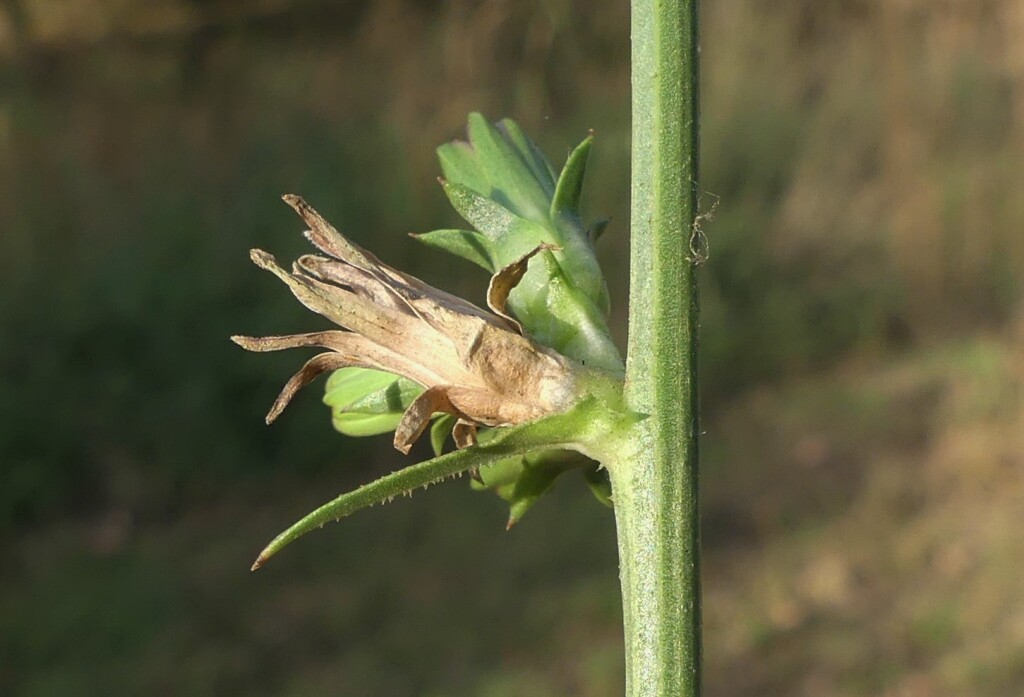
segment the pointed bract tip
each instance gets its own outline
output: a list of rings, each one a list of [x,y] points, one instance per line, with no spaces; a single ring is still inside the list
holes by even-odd
[[[275,403],[265,417],[265,422],[268,426],[273,424],[284,410],[284,406],[280,406],[279,404]]]
[[[310,218],[320,217],[316,212],[301,196],[293,194],[287,194],[282,196],[282,200],[294,210],[303,220],[312,225]]]
[[[237,334],[231,337],[231,342],[240,346],[248,351],[266,351],[266,348],[263,342],[263,340],[258,337],[249,337],[239,334]]]
[[[267,560],[267,557],[264,557],[265,553],[261,553],[257,558],[251,567],[250,571],[256,571],[264,566]]]
[[[263,269],[269,269],[277,265],[275,256],[263,250],[254,248],[250,250],[250,259],[259,267]]]
[[[256,352],[265,350],[262,345],[260,338],[243,335],[233,335],[229,338],[233,343],[248,351],[254,351]]]

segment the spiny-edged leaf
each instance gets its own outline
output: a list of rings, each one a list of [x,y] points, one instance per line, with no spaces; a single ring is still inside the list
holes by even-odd
[[[549,194],[553,194],[555,187],[555,173],[550,163],[533,141],[529,139],[519,125],[511,119],[505,118],[498,122],[497,126],[503,133],[507,139],[516,149],[529,166],[535,176],[542,186]]]
[[[484,171],[481,167],[476,153],[473,148],[468,142],[460,141],[454,141],[440,146],[436,151],[439,159],[444,177],[451,181],[455,182],[484,194],[489,193],[491,185]]]
[[[546,222],[551,194],[537,177],[527,161],[502,131],[480,114],[473,112],[468,118],[468,135],[480,166],[492,186],[489,190],[481,192],[496,200],[517,214],[536,222]]]
[[[589,136],[569,154],[565,165],[560,174],[550,208],[550,217],[556,221],[565,216],[571,216],[578,217],[580,200],[588,160],[594,136]]]
[[[450,414],[444,414],[437,418],[431,427],[430,434],[430,438],[431,446],[435,456],[440,456],[443,452],[445,444],[451,432],[457,421],[457,417]]]
[[[494,259],[496,253],[490,240],[478,232],[454,229],[441,229],[425,233],[412,235],[413,238],[429,246],[447,251],[482,267],[492,273],[496,270]]]
[[[419,487],[424,487],[474,468],[479,468],[506,458],[525,455],[533,451],[554,448],[572,448],[578,433],[583,432],[599,406],[593,397],[583,400],[568,411],[516,426],[501,429],[487,443],[450,453],[397,471],[342,495],[312,512],[279,535],[263,550],[253,565],[253,570],[260,568],[271,557],[296,539],[325,523],[338,520],[364,508],[388,501],[401,494],[409,494]]]

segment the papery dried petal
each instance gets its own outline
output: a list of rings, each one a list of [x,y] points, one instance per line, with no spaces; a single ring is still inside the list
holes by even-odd
[[[311,382],[322,373],[350,366],[358,366],[362,363],[341,354],[332,352],[319,354],[308,361],[301,368],[285,385],[265,418],[268,425],[274,422],[290,402],[296,393]]]
[[[284,195],[283,200],[291,206],[311,228],[304,234],[320,251],[370,274],[390,286],[404,286],[411,291],[418,291],[419,296],[427,296],[455,311],[476,316],[489,321],[487,313],[466,300],[432,287],[418,279],[403,273],[381,262],[376,256],[347,239],[318,212],[303,199],[296,195]]]
[[[318,347],[330,349],[346,356],[353,361],[353,365],[380,370],[403,376],[424,385],[434,384],[444,379],[431,370],[428,366],[418,363],[390,350],[378,345],[355,333],[335,330],[294,335],[262,337],[232,336],[231,340],[245,349],[256,352],[267,352],[302,347]]]
[[[406,453],[435,413],[448,413],[460,419],[452,431],[459,448],[475,443],[475,425],[504,426],[521,423],[568,408],[576,399],[575,370],[568,359],[522,335],[520,325],[504,310],[510,293],[526,272],[530,258],[556,246],[542,243],[495,274],[488,288],[488,302],[495,315],[390,267],[343,236],[299,196],[284,197],[310,227],[307,236],[326,257],[306,254],[298,259],[290,273],[279,266],[273,256],[260,250],[252,250],[253,262],[282,280],[302,304],[348,330],[263,338],[233,337],[241,346],[254,351],[270,351],[294,347],[319,346],[333,351],[313,358],[286,385],[267,418],[272,422],[297,391],[325,370],[351,365],[378,369],[413,380],[427,389],[409,405],[396,430],[395,447]]]
[[[251,257],[259,267],[269,271],[286,283],[299,301],[309,309],[381,346],[388,347],[421,362],[424,356],[435,356],[434,365],[447,365],[457,370],[460,366],[452,342],[436,332],[423,332],[419,318],[388,305],[379,305],[344,287],[330,285],[301,274],[290,274],[278,265],[274,256],[261,250],[252,250]],[[448,376],[450,380],[462,379],[464,371]],[[418,378],[408,375],[412,379]]]
[[[412,445],[420,436],[426,428],[433,414],[438,412],[451,414],[461,418],[465,417],[452,403],[448,395],[451,386],[441,385],[432,387],[426,390],[409,405],[395,431],[394,444],[395,448],[404,453],[408,453]]]
[[[460,449],[471,447],[477,444],[477,425],[469,421],[460,418],[456,423],[452,430],[452,436],[457,448]]]

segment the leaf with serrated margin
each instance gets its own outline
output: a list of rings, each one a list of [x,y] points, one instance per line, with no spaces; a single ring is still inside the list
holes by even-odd
[[[449,414],[443,414],[434,421],[430,431],[430,438],[431,446],[435,456],[441,456],[444,450],[444,446],[451,434],[453,428],[458,420],[456,416]]]
[[[583,400],[567,411],[520,425],[496,430],[495,435],[486,443],[462,450],[458,450],[394,472],[342,495],[315,510],[276,537],[259,555],[251,569],[256,570],[287,545],[314,529],[373,505],[386,502],[399,495],[412,493],[416,488],[424,487],[474,468],[479,468],[506,458],[551,448],[573,448],[577,439],[590,421],[597,406],[594,398],[590,397]]]

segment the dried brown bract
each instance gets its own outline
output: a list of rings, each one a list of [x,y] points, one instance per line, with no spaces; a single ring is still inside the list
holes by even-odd
[[[395,447],[405,453],[420,436],[434,413],[443,412],[457,416],[456,441],[460,448],[474,443],[476,426],[509,426],[565,410],[577,399],[576,365],[560,354],[525,337],[518,323],[506,314],[505,300],[525,271],[529,258],[550,248],[544,244],[497,273],[491,280],[488,300],[492,313],[383,264],[373,255],[348,240],[300,197],[289,194],[283,198],[311,228],[304,234],[323,255],[300,256],[290,273],[279,266],[273,256],[259,249],[251,252],[252,261],[284,281],[302,304],[340,326],[340,330],[261,338],[236,336],[231,339],[250,351],[269,351],[308,346],[330,349],[309,360],[286,384],[267,416],[268,424],[278,416],[297,391],[324,372],[352,365],[381,370],[411,379],[427,388],[407,409],[395,433]]]

